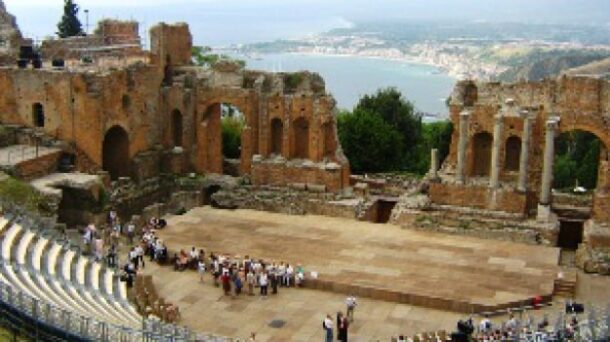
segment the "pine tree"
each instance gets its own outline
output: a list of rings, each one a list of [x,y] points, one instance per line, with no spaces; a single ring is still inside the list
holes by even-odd
[[[82,24],[78,18],[79,6],[72,1],[74,0],[64,0],[64,13],[60,21],[57,26],[59,31],[57,33],[60,38],[65,38],[74,36],[83,35]]]

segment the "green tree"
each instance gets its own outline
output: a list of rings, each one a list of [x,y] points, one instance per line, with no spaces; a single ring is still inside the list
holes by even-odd
[[[198,66],[211,67],[215,64],[221,61],[233,62],[238,64],[242,67],[245,67],[246,61],[233,58],[227,55],[221,54],[216,54],[212,53],[212,49],[209,47],[197,46],[193,46],[191,51],[193,63]]]
[[[224,157],[228,158],[233,159],[239,158],[241,154],[241,134],[245,125],[243,117],[239,116],[224,116],[221,120],[222,148],[223,153]]]
[[[344,151],[349,160],[353,171],[357,173],[370,172],[378,172],[394,170],[400,168],[403,161],[402,154],[398,152],[404,145],[403,135],[394,127],[388,123],[384,121],[380,115],[361,109],[356,109],[353,113],[347,112],[340,113],[338,117],[338,134]]]
[[[78,18],[79,6],[72,0],[64,0],[64,12],[62,16],[61,21],[57,24],[58,30],[57,35],[61,38],[65,38],[75,36],[83,35],[82,24]]]
[[[401,162],[396,166],[409,171],[414,171],[412,160],[417,154],[417,145],[421,136],[422,123],[420,114],[415,113],[413,104],[403,98],[402,94],[395,88],[379,89],[375,94],[363,96],[355,107],[354,111],[365,111],[378,116],[402,137],[402,144],[395,147],[394,153]]]
[[[412,159],[412,165],[410,168],[412,172],[422,175],[426,174],[429,170],[430,166],[430,151],[435,148],[438,149],[439,162],[442,163],[448,154],[453,130],[452,122],[447,120],[427,123],[423,123],[422,126],[421,136],[417,144],[417,153],[416,157]]]
[[[561,134],[555,141],[556,151],[554,170],[553,186],[557,189],[571,189],[577,184],[588,189],[594,189],[597,184],[601,143],[597,136],[589,132],[577,130]]]

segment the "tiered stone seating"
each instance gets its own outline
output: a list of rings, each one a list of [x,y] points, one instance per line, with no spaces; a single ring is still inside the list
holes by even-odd
[[[23,228],[19,223],[11,223],[6,218],[2,217],[0,221],[1,258],[0,281],[10,284],[26,294],[83,316],[91,316],[102,321],[136,329],[142,327],[142,318],[127,300],[125,285],[115,276],[114,271],[62,244],[39,232]]]

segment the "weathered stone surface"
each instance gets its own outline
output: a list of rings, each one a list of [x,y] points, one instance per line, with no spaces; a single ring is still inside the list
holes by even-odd
[[[325,185],[329,191],[337,192],[348,185],[349,165],[339,146],[336,132],[335,101],[325,92],[323,81],[318,75],[306,72],[294,74],[278,74],[248,71],[238,66],[221,64],[209,69],[194,67],[191,60],[192,37],[187,24],[158,24],[151,29],[151,51],[142,51],[135,22],[103,21],[92,36],[43,42],[45,63],[42,69],[19,69],[15,67],[0,70],[0,87],[5,90],[0,96],[0,120],[4,123],[34,127],[52,138],[69,143],[71,152],[76,156],[76,170],[94,173],[100,169],[108,170],[112,179],[128,175],[138,182],[157,177],[163,173],[223,173],[222,140],[220,126],[221,104],[233,104],[243,113],[246,123],[242,136],[241,158],[230,173],[252,176],[252,182],[259,187],[266,184],[282,185],[297,182]],[[81,63],[74,53],[88,49],[118,51],[114,54],[96,54],[94,64]],[[49,59],[56,57],[72,58],[70,72],[49,68]],[[268,160],[282,160],[281,167],[253,167],[253,163],[261,166]]]

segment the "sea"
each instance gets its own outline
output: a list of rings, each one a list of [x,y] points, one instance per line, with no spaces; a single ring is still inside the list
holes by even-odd
[[[327,91],[335,97],[338,108],[351,110],[363,95],[372,94],[381,88],[394,87],[401,91],[405,99],[411,101],[417,110],[425,114],[425,120],[443,119],[447,117],[448,110],[446,106],[446,100],[449,96],[456,81],[437,67],[424,64],[385,59],[350,56],[319,55],[284,53],[277,54],[264,54],[253,56],[233,55],[246,61],[247,68],[261,70],[279,72],[292,72],[306,70],[317,72],[325,79]]]

